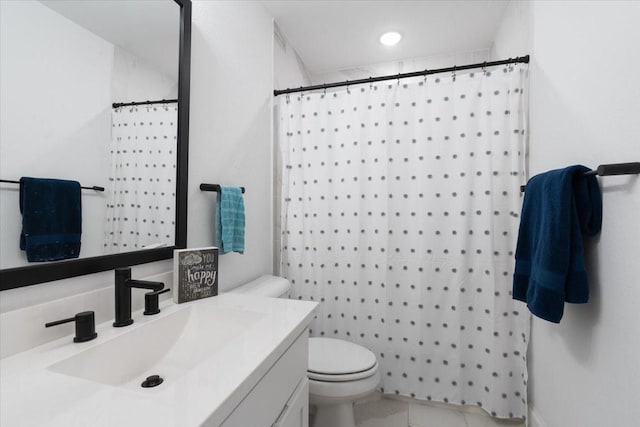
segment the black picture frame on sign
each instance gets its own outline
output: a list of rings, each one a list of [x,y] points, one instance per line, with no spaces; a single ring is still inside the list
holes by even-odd
[[[191,36],[191,0],[174,0],[180,7],[179,73],[178,78],[178,102],[176,184],[176,214],[175,245],[163,248],[152,249],[42,264],[10,268],[0,270],[0,291],[48,282],[125,267],[173,258],[173,250],[185,248],[187,241],[187,212],[189,125]]]

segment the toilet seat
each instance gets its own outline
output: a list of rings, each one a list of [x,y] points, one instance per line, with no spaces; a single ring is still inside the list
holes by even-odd
[[[373,375],[377,372],[378,368],[377,362],[372,368],[364,371],[354,373],[346,374],[333,374],[319,373],[308,370],[307,375],[310,380],[313,380],[327,382],[343,382],[354,381],[367,378]]]
[[[309,339],[309,363],[307,372],[309,379],[317,381],[330,382],[343,382],[359,380],[370,377],[376,373],[378,369],[378,364],[375,355],[369,349],[347,341],[331,338],[317,337]]]

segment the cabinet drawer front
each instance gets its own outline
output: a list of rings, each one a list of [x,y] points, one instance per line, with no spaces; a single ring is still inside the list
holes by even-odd
[[[272,427],[308,427],[309,416],[308,411],[309,406],[308,401],[308,379],[304,377],[287,403],[283,412]]]
[[[222,424],[222,427],[271,427],[282,413],[286,403],[294,393],[297,386],[306,375],[308,359],[308,330],[305,329],[302,333],[265,375]]]

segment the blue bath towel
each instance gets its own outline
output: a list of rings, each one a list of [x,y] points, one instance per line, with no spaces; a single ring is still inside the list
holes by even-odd
[[[26,251],[28,262],[38,262],[77,258],[80,253],[82,225],[81,204],[81,191],[80,184],[75,181],[21,177],[20,182],[20,210],[22,214],[22,229],[20,237],[20,249]]]
[[[244,253],[244,246],[245,214],[242,191],[240,187],[223,187],[221,186],[216,215],[216,245],[222,254],[232,252]]]
[[[532,177],[526,186],[515,258],[516,262],[513,285],[513,298],[525,302],[531,313],[541,318],[558,324],[563,316],[564,302],[577,303],[587,303],[589,296],[588,282],[584,262],[582,234],[595,235],[600,231],[602,219],[602,199],[596,176],[582,176],[589,168],[579,165],[554,170]]]

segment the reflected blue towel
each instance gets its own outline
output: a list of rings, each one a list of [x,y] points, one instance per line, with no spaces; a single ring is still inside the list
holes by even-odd
[[[240,187],[221,187],[216,214],[216,245],[222,254],[232,252],[244,253],[244,245],[245,213],[242,191]]]
[[[602,219],[602,199],[596,176],[583,177],[582,174],[590,169],[580,165],[576,165],[562,169],[554,170],[532,177],[526,186],[515,258],[516,262],[513,285],[513,298],[525,302],[531,313],[541,318],[558,324],[563,316],[564,302],[577,303],[587,303],[589,296],[588,282],[584,262],[582,234],[595,235],[600,231]]]
[[[20,182],[20,210],[22,214],[22,229],[20,237],[20,249],[26,251],[28,262],[38,262],[77,258],[80,252],[82,226],[81,203],[81,191],[80,184],[75,181],[21,177]]]

